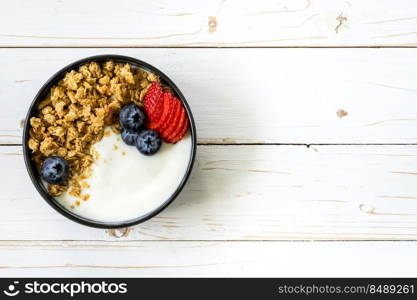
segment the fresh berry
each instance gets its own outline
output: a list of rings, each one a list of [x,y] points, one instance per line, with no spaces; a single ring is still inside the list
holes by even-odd
[[[167,121],[172,113],[173,106],[173,102],[170,93],[164,93],[163,98],[163,108],[162,113],[158,121],[152,121],[148,122],[147,127],[150,129],[156,130],[156,131],[160,132],[161,129]]]
[[[171,143],[176,143],[182,139],[188,130],[189,122],[188,124],[188,119],[185,119],[185,120],[182,124],[179,130],[178,130],[168,138],[167,137],[166,142]]]
[[[119,113],[120,123],[123,128],[132,131],[136,131],[140,130],[140,129],[143,124],[145,120],[145,115],[141,108],[135,104],[132,103],[124,106]]]
[[[127,129],[122,129],[121,136],[122,139],[124,143],[131,146],[136,145],[136,141],[138,136],[138,132],[126,130]]]
[[[152,83],[145,96],[144,103],[144,107],[147,118],[146,123],[147,128],[157,131],[165,142],[174,143],[182,139],[188,129],[188,121],[186,112],[181,101],[174,96],[171,92],[163,92],[161,85],[157,82]]]
[[[150,121],[158,121],[162,113],[163,103],[162,98],[163,100],[163,91],[161,86],[159,82],[156,82],[152,83],[147,92],[144,99],[144,107]]]
[[[175,97],[174,98],[170,92],[169,94],[171,105],[171,111],[168,117],[159,129],[159,131],[161,134],[165,132],[173,123],[176,115],[179,110],[180,110],[182,105],[181,104]]]
[[[167,125],[167,124],[170,119],[174,109],[174,104],[175,104],[174,100],[169,92],[165,92],[164,95],[163,100],[164,98],[163,110],[162,114],[158,123],[158,126],[156,130],[161,133]]]
[[[156,131],[152,130],[144,130],[139,133],[139,134],[137,138],[136,145],[137,148],[142,154],[147,155],[152,155],[156,153],[160,148],[162,143],[160,136]]]
[[[172,139],[173,140],[181,133],[184,128],[185,125],[189,125],[185,123],[188,123],[187,117],[184,107],[181,111],[181,114],[179,120],[175,129],[166,139],[166,141],[172,143]]]
[[[41,175],[44,180],[48,183],[53,184],[58,184],[62,183],[67,179],[69,171],[69,166],[66,160],[61,157],[56,156],[52,156],[47,158],[43,163],[41,169]]]
[[[172,143],[176,143],[182,139],[184,137],[188,130],[189,123],[188,119],[186,119],[181,131],[180,132],[178,135],[173,138],[170,142]]]
[[[168,127],[162,134],[162,138],[165,140],[176,130],[179,124],[180,119],[184,111],[184,109],[181,103],[178,99],[175,99],[176,103],[178,106],[178,107],[175,111]]]

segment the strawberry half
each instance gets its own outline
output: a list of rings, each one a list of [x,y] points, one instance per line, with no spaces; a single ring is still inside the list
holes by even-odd
[[[175,107],[174,112],[170,121],[169,122],[168,126],[162,133],[162,138],[165,139],[167,138],[175,131],[179,124],[180,119],[182,112],[184,109],[181,102],[177,99],[178,98],[172,97],[174,98],[176,109]]]
[[[183,129],[186,122],[186,120],[188,124],[187,116],[184,108],[182,107],[180,118],[177,125],[175,129],[166,139],[168,142],[172,142],[172,140],[180,134]]]
[[[156,130],[161,136],[166,143],[175,143],[182,139],[188,129],[189,123],[186,112],[182,104],[182,102],[169,92],[164,92],[159,82],[152,83],[147,92],[144,99],[144,106],[147,117],[146,125],[148,129]]]
[[[188,119],[186,119],[183,127],[179,134],[171,140],[171,143],[176,143],[182,139],[184,137],[188,130],[189,123]]]
[[[158,121],[152,121],[148,122],[147,127],[154,130],[158,131],[158,133],[160,133],[160,129],[165,123],[169,118],[169,117],[172,113],[173,105],[174,102],[172,100],[171,95],[168,91],[163,94],[163,106],[162,113]]]
[[[172,124],[174,118],[177,111],[181,107],[181,103],[179,103],[171,93],[167,94],[169,95],[171,103],[171,110],[168,117],[165,121],[166,122],[162,123],[159,129],[161,136],[167,128]]]
[[[145,111],[147,114],[149,120],[152,121],[158,121],[162,113],[163,103],[163,91],[161,85],[157,82],[153,82],[155,83],[152,83],[147,92],[144,99],[144,105]]]

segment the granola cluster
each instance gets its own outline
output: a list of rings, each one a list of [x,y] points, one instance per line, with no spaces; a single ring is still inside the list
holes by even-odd
[[[128,64],[121,64],[108,61],[104,63],[91,62],[81,66],[77,71],[73,70],[67,73],[64,77],[56,86],[52,87],[49,95],[39,103],[37,116],[30,119],[31,128],[28,144],[33,153],[32,158],[39,169],[46,158],[52,156],[59,156],[65,158],[71,167],[68,179],[62,185],[48,185],[49,193],[53,196],[57,196],[68,190],[70,194],[83,200],[87,200],[89,195],[82,195],[81,190],[87,184],[84,180],[91,175],[91,163],[99,157],[94,152],[92,145],[101,140],[105,133],[105,127],[109,126],[118,133],[120,129],[118,123],[118,113],[123,105],[132,102],[141,106],[147,90],[152,82],[156,82],[160,79],[154,74],[141,69],[132,67]]]

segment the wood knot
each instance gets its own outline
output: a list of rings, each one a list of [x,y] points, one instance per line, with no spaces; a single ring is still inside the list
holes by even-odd
[[[359,209],[363,212],[367,214],[374,215],[376,215],[377,214],[374,207],[372,207],[362,204],[360,204],[359,207]]]
[[[344,117],[348,115],[348,112],[342,109],[338,109],[336,112],[337,116],[340,118]]]
[[[339,31],[342,25],[345,25],[346,27],[345,23],[348,19],[347,18],[343,13],[343,12],[336,18],[337,19],[335,20],[339,22],[335,28],[335,30],[336,34],[340,32]]]
[[[210,16],[208,19],[208,32],[211,33],[215,32],[217,28],[217,19],[216,17]]]
[[[119,238],[127,237],[129,234],[133,229],[132,227],[126,227],[126,228],[108,229],[106,231],[107,234],[112,237]]]

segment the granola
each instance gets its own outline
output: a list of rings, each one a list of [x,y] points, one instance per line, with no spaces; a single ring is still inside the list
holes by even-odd
[[[145,95],[152,82],[159,82],[158,76],[127,64],[114,63],[112,60],[103,63],[91,62],[83,65],[77,70],[73,70],[65,74],[64,78],[51,88],[49,95],[39,103],[36,116],[30,119],[31,128],[29,132],[30,136],[28,145],[32,152],[32,158],[39,170],[47,157],[56,155],[66,159],[71,167],[68,178],[63,184],[57,185],[49,184],[48,191],[53,196],[58,196],[68,190],[69,194],[85,201],[89,198],[88,194],[82,196],[82,188],[86,186],[83,180],[91,176],[91,163],[97,159],[98,155],[91,146],[101,140],[105,134],[105,127],[109,125],[114,132],[119,132],[118,112],[123,105],[132,102],[141,106]]]

